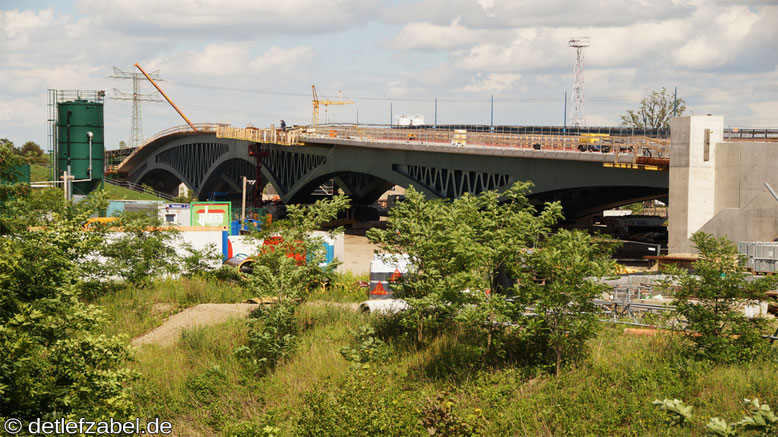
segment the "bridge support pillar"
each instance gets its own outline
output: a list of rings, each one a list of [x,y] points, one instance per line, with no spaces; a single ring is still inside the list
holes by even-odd
[[[694,253],[689,237],[700,229],[715,215],[716,173],[716,145],[723,141],[723,116],[688,116],[674,118],[671,123],[671,145],[670,149],[668,243],[670,254]]]

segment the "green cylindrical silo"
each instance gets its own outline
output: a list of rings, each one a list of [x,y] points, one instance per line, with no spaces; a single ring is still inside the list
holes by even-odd
[[[57,107],[58,114],[57,127],[57,167],[59,175],[68,170],[75,180],[81,180],[72,184],[72,194],[87,194],[102,184],[104,171],[104,152],[103,103],[85,100],[77,99],[72,101],[58,102]]]

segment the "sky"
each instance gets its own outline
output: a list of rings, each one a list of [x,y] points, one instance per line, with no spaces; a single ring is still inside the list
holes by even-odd
[[[105,90],[105,146],[111,150],[130,138],[132,102],[113,99],[115,89],[131,93],[132,81],[111,78],[114,67],[131,72],[137,62],[147,71],[158,71],[161,87],[193,122],[266,127],[283,119],[289,124],[311,124],[311,84],[315,84],[321,98],[337,99],[338,91],[357,103],[321,110],[321,122],[388,124],[398,114],[423,115],[427,122],[481,124],[510,125],[563,125],[566,93],[569,118],[576,52],[567,45],[570,37],[591,37],[591,46],[585,49],[584,114],[587,125],[616,126],[627,109],[637,109],[643,97],[663,87],[686,100],[688,113],[724,115],[727,127],[778,128],[778,0],[397,0],[57,0],[0,0],[0,136],[20,145],[27,141],[47,145],[47,89]],[[167,103],[142,103],[143,136],[185,123]],[[150,83],[142,83],[142,93],[155,92]]]

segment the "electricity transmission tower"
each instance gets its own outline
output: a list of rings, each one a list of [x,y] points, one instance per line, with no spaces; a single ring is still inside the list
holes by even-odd
[[[569,40],[569,46],[576,49],[576,61],[574,70],[575,74],[572,97],[572,112],[570,118],[570,125],[576,127],[585,125],[584,107],[585,103],[583,87],[584,81],[584,53],[583,49],[590,46],[590,37],[571,37]]]
[[[131,79],[133,86],[133,92],[129,93],[123,92],[115,88],[113,89],[114,95],[111,99],[120,100],[132,100],[133,104],[129,147],[137,148],[141,145],[144,139],[143,135],[141,109],[141,101],[154,102],[161,102],[163,101],[156,92],[149,94],[140,94],[141,82],[145,81],[144,77],[141,73],[133,72],[127,72],[114,67],[114,74],[109,78],[122,79]],[[148,75],[156,80],[161,80],[158,76],[158,72],[154,71]]]

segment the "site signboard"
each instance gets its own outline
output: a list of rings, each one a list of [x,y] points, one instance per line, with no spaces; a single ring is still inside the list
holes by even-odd
[[[229,226],[231,219],[231,204],[228,202],[193,202],[191,205],[191,226]]]

